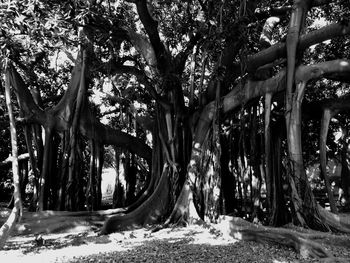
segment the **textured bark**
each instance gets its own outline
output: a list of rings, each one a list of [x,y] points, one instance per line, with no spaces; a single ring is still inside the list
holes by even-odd
[[[290,22],[288,30],[286,42],[287,56],[287,67],[286,90],[286,113],[290,112],[292,109],[292,95],[294,91],[295,70],[297,65],[297,56],[296,58],[297,51],[297,47],[299,40],[299,36],[304,27],[306,16],[309,6],[310,0],[294,0],[292,13],[291,14]],[[287,130],[289,130],[288,126],[290,121],[286,117],[287,125]]]
[[[310,222],[307,222],[303,215],[303,204],[308,201],[304,197],[306,196],[305,192],[307,191],[306,187],[307,181],[306,174],[304,168],[302,153],[301,130],[301,103],[304,95],[306,83],[302,81],[297,87],[290,102],[290,107],[289,112],[286,112],[288,152],[289,162],[289,169],[288,173],[292,194],[292,204],[294,209],[295,221],[299,224],[306,227]],[[314,208],[315,204],[311,204]]]

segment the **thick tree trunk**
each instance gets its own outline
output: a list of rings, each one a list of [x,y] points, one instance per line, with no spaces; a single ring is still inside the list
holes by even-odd
[[[291,189],[291,194],[294,216],[294,222],[306,227],[307,226],[316,229],[326,229],[329,227],[323,223],[319,213],[318,207],[308,182],[304,166],[302,152],[301,129],[301,105],[305,90],[306,84],[305,82],[299,82],[292,97],[292,105],[289,106],[290,111],[286,112],[287,134],[289,165],[289,181]]]

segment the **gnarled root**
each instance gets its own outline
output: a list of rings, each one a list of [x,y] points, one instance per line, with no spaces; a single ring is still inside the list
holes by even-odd
[[[176,203],[170,215],[166,221],[161,225],[156,227],[151,231],[155,232],[168,227],[172,224],[178,226],[185,226],[188,224],[196,222],[201,221],[200,217],[199,217],[194,205],[193,200],[193,193],[187,180],[184,184]]]
[[[320,216],[323,222],[333,231],[345,233],[350,233],[350,221],[348,217],[344,217],[340,215],[329,212],[319,205],[318,204],[318,208]]]
[[[289,229],[279,228],[266,227],[255,225],[244,220],[240,218],[232,217],[228,217],[226,216],[221,218],[219,223],[212,225],[213,228],[222,232],[229,231],[229,235],[235,239],[253,241],[262,242],[266,242],[266,241],[275,243],[293,248],[304,257],[323,258],[332,258],[333,256],[321,246],[321,245],[314,241],[307,239],[301,234]]]
[[[141,227],[150,224],[154,224],[160,221],[165,214],[166,214],[168,210],[169,198],[168,194],[169,190],[169,167],[165,166],[162,175],[158,184],[153,194],[143,203],[136,209],[127,214],[115,215],[107,219],[103,226],[101,230],[101,234],[106,234],[122,230],[133,228]]]

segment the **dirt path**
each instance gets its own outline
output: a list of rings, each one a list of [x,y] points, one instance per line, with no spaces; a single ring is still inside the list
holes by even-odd
[[[291,249],[274,244],[242,241],[214,232],[201,226],[192,226],[185,228],[164,229],[154,233],[146,229],[121,232],[100,237],[95,231],[53,234],[38,236],[29,235],[14,237],[8,241],[3,251],[0,251],[0,262],[33,262],[37,263],[42,262],[277,262],[322,262],[311,259],[304,259]],[[350,240],[348,236],[326,234],[320,238],[313,239],[323,244],[335,256],[344,260],[341,262],[350,262]]]

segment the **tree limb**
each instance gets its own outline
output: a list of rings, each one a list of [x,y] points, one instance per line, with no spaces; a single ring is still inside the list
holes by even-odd
[[[262,81],[248,81],[242,90],[239,86],[238,86],[232,90],[229,94],[222,98],[222,108],[225,113],[232,110],[241,105],[244,100],[245,102],[263,95],[268,92],[273,93],[284,90],[286,88],[284,83],[286,75],[286,70],[281,70],[277,75],[269,79]],[[295,80],[296,83],[308,81],[312,79],[316,79],[322,77],[326,77],[330,74],[337,72],[344,72],[342,73],[350,72],[350,60],[333,60],[312,65],[304,66],[300,66],[296,69]]]
[[[144,141],[137,137],[132,136],[117,129],[112,128],[105,125],[99,122],[93,115],[89,108],[85,106],[83,115],[80,121],[80,125],[79,129],[82,134],[87,137],[95,140],[106,145],[114,145],[119,147],[123,147],[143,158],[151,165],[152,155],[152,150]]]
[[[157,60],[158,68],[161,72],[165,72],[168,68],[169,65],[168,56],[164,46],[160,38],[157,27],[158,27],[158,22],[153,19],[149,12],[147,5],[147,1],[145,0],[137,0],[136,3],[137,11],[139,15],[141,21],[148,35],[153,48],[156,55]]]
[[[39,123],[43,125],[44,124],[46,119],[44,111],[41,109],[39,107],[35,102],[32,96],[32,95],[24,82],[22,78],[14,67],[13,65],[9,65],[6,74],[8,76],[10,84],[14,89],[15,92],[17,96],[18,102],[21,108],[25,113],[28,119],[29,120],[38,121]]]
[[[300,36],[298,47],[299,50],[303,50],[313,45],[324,41],[330,39],[340,36],[350,34],[350,25],[345,26],[341,23],[337,23],[322,27],[322,28]],[[279,43],[272,46],[253,55],[247,57],[247,71],[252,72],[259,67],[272,62],[277,59],[286,56],[286,43]],[[240,72],[240,65],[236,64],[232,69],[231,74],[238,76]]]

